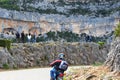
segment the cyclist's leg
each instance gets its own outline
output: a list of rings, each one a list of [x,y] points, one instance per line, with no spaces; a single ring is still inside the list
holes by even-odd
[[[50,74],[51,80],[56,80],[56,70],[53,68],[50,72]]]

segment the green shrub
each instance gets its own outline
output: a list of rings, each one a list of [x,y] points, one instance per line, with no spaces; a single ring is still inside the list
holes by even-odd
[[[9,50],[11,46],[11,41],[9,40],[4,39],[0,39],[0,46],[3,47],[7,48]]]
[[[101,62],[96,62],[92,65],[95,66],[100,66],[104,64]]]
[[[0,7],[3,8],[10,10],[20,10],[19,6],[17,5],[16,5],[18,1],[19,0],[0,0]]]
[[[6,41],[1,39],[0,42],[0,46],[2,47],[6,47]]]
[[[3,63],[3,68],[5,69],[9,69],[9,65],[5,63],[4,65]]]
[[[99,41],[98,43],[100,46],[101,48],[105,43],[106,42]]]
[[[120,37],[120,22],[115,29],[114,33],[115,37]]]
[[[10,40],[6,40],[7,49],[9,50],[11,46],[11,41]]]
[[[13,69],[18,69],[18,67],[14,65],[13,64]]]

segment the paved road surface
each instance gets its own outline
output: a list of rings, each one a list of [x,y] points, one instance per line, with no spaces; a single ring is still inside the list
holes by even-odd
[[[33,69],[28,69],[20,70],[6,71],[1,71],[0,74],[0,80],[50,80],[49,72],[51,68],[37,68]],[[69,67],[67,71],[69,71],[70,68],[79,68],[83,66],[73,66],[75,67],[71,66],[73,67]]]
[[[37,68],[35,69],[30,69],[20,70],[8,71],[4,71],[0,72],[0,80],[50,80],[49,73],[49,72],[51,68]]]

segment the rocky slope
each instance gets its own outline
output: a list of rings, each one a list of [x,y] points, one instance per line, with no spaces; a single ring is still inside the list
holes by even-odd
[[[104,62],[107,56],[108,50],[109,50],[109,46],[99,46],[98,44],[92,43],[61,43],[63,44],[58,43],[54,43],[50,42],[52,43],[44,43],[28,44],[13,44],[10,51],[9,51],[2,49],[0,51],[0,67],[2,68],[6,68],[6,65],[9,68],[18,68],[33,67],[40,66],[38,67],[48,66],[50,62],[57,58],[57,54],[60,52],[64,52],[67,58],[66,59],[70,65],[86,65],[102,63]]]
[[[67,73],[66,74],[65,78],[68,80],[120,80],[120,75],[117,75],[111,72],[110,71],[109,69],[104,66],[91,66],[87,68],[86,67],[80,68],[73,68]]]
[[[111,45],[110,52],[109,51],[108,56],[106,60],[105,65],[109,68],[111,69],[109,70],[117,74],[120,74],[120,51],[119,53],[120,49],[120,39],[118,36],[113,42]]]
[[[111,0],[19,0],[21,1],[17,0],[11,0],[12,1],[8,2],[10,0],[3,1],[4,3],[6,2],[7,5],[7,3],[12,4],[10,3],[14,4],[13,7],[16,3],[16,9],[20,8],[19,9],[23,11],[37,12],[45,14],[60,14],[69,16],[70,15],[87,15],[91,16],[89,15],[96,16],[108,16],[115,13],[119,12],[120,5],[120,1],[118,0],[113,0],[115,1]],[[14,6],[13,9],[15,9]],[[0,2],[2,3],[2,1]],[[1,7],[3,7],[2,5]],[[18,8],[17,7],[18,5]]]
[[[86,69],[87,68],[83,69],[84,68],[80,69],[76,69],[71,72],[69,72],[67,77],[68,79],[66,80],[72,80],[70,79],[75,80],[120,80],[120,37],[118,37],[111,43],[111,47],[105,62],[104,65],[97,67],[93,67],[93,66]]]

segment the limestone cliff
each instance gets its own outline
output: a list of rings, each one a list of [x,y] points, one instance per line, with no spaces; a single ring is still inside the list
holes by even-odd
[[[18,32],[22,32],[24,29],[27,34],[32,27],[36,27],[38,28],[36,32],[39,34],[40,33],[45,33],[51,30],[56,31],[68,30],[72,31],[76,33],[85,33],[83,32],[93,35],[102,35],[106,33],[106,32],[110,32],[113,31],[116,25],[116,19],[120,19],[118,18],[119,14],[120,2],[119,0],[78,0],[14,0],[8,1],[10,0],[4,0],[7,2],[0,2],[0,5],[2,9],[0,9],[0,16],[2,19],[0,22],[0,33],[5,28],[11,27],[16,29]],[[2,20],[5,18],[6,19],[10,19],[7,21]],[[8,6],[6,6],[2,3],[6,3]],[[9,10],[8,5],[9,6],[11,6]],[[11,23],[12,23],[12,25],[8,24]],[[27,23],[24,23],[25,22]]]

